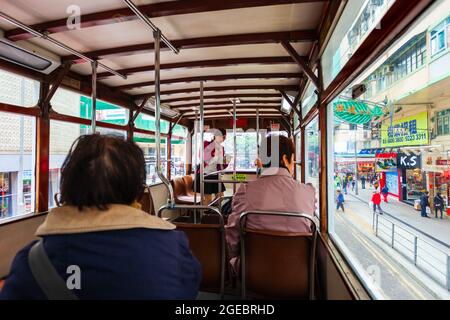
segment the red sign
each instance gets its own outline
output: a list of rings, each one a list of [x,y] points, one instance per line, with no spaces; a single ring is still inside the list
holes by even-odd
[[[376,154],[375,158],[386,159],[393,158],[397,158],[397,153],[379,153],[381,154]]]
[[[438,160],[436,160],[436,165],[441,165],[443,166],[450,165],[450,160],[442,159]]]

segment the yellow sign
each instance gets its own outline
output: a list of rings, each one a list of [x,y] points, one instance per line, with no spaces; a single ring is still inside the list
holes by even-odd
[[[247,180],[247,176],[246,174],[242,174],[236,173],[236,176],[232,175],[232,180],[239,181],[239,182],[243,182]]]
[[[390,120],[383,122],[381,129],[381,147],[394,147],[427,145],[429,143],[428,120],[427,111],[408,117],[396,120],[391,123]]]

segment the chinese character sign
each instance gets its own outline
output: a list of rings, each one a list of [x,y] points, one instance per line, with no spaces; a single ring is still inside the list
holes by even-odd
[[[429,143],[428,120],[427,111],[415,115],[396,120],[391,124],[389,120],[384,122],[381,129],[381,147],[390,147],[413,146],[426,145]]]

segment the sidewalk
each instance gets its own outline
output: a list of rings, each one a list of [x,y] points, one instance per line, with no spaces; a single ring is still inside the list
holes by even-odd
[[[434,218],[434,212],[429,216],[432,218],[425,218],[421,217],[420,212],[415,210],[411,205],[401,202],[393,196],[388,196],[388,203],[382,202],[381,207],[383,211],[398,221],[402,221],[405,226],[409,226],[421,231],[422,235],[427,235],[432,240],[442,242],[442,246],[449,250],[450,244],[450,219],[444,211],[444,219],[437,218],[439,219]],[[359,193],[357,196],[354,191],[349,191],[347,195],[344,194],[346,198],[353,197],[369,205],[374,189],[374,188],[366,184],[366,189],[362,189],[360,184],[359,187]]]

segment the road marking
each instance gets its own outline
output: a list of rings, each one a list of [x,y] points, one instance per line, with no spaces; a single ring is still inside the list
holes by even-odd
[[[354,226],[353,226],[351,221],[345,221],[349,219],[342,216],[337,217],[342,220],[352,229],[352,233],[356,237],[363,243],[365,244],[366,249],[381,261],[382,261],[389,267],[389,271],[400,280],[401,278],[401,282],[405,284],[409,288],[422,300],[426,300],[427,298],[411,284],[409,282],[402,274],[396,271],[396,267],[392,264],[376,251],[381,249],[375,247],[371,244],[365,239],[361,236],[361,232]],[[386,294],[387,298],[390,296]],[[355,230],[357,232],[353,232]]]

